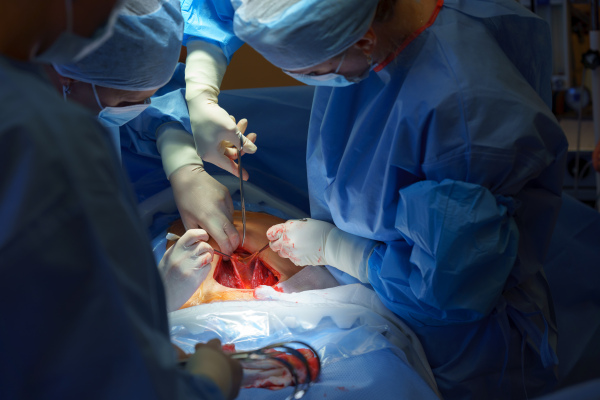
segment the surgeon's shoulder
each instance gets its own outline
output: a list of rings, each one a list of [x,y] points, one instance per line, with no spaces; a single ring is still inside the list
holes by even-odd
[[[441,47],[451,62],[455,60],[454,67],[473,71],[489,69],[493,70],[495,63],[502,62],[506,58],[519,69],[523,69],[521,63],[530,68],[541,68],[552,64],[552,54],[551,32],[548,23],[513,0],[478,1],[464,1],[454,8],[450,7],[448,12],[444,14],[441,23],[435,27],[434,31]]]
[[[551,77],[551,44],[547,27],[543,21],[536,17],[523,16],[505,5],[495,5],[487,1],[479,2],[487,6],[476,5],[474,1],[454,2],[454,7],[448,6],[441,10],[435,23],[423,33],[414,50],[415,56],[412,61],[411,78],[405,81],[430,98],[434,107],[440,101],[461,100],[462,97],[501,96],[508,91],[527,97],[539,96],[548,103],[550,93],[545,88]],[[524,36],[531,40],[521,40]]]
[[[14,81],[7,85],[3,85],[0,95],[0,101],[3,106],[0,110],[0,135],[5,136],[16,132],[29,143],[30,147],[39,149],[41,153],[48,155],[62,151],[77,145],[83,145],[87,142],[91,145],[95,142],[101,142],[104,134],[103,129],[90,112],[78,105],[71,102],[65,102],[55,89],[38,76],[24,72],[20,74],[12,74]]]

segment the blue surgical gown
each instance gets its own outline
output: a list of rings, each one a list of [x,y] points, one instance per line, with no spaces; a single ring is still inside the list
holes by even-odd
[[[550,294],[542,267],[558,212],[567,144],[564,134],[551,112],[551,54],[549,26],[513,0],[440,0],[428,27],[403,45],[396,57],[375,69],[366,80],[346,88],[316,88],[308,137],[307,166],[312,218],[334,222],[341,230],[381,242],[368,261],[369,280],[383,302],[414,329],[423,345],[444,398],[526,398],[551,390],[556,380],[556,330]],[[232,26],[213,17],[208,40],[213,42],[220,32],[229,39]],[[213,0],[216,10],[230,1]],[[185,25],[194,25],[193,18],[188,17]]]
[[[344,231],[381,242],[368,261],[368,279],[385,304],[413,328],[421,340],[443,395],[447,398],[522,398],[550,391],[556,379],[556,331],[550,295],[542,266],[559,208],[567,140],[550,110],[551,55],[548,25],[514,1],[447,0],[438,4],[438,13],[431,25],[410,42],[389,64],[375,70],[363,83],[344,88],[316,88],[308,141],[307,162],[312,218],[330,221]]]
[[[169,337],[164,291],[145,229],[142,225],[127,182],[107,134],[93,117],[77,105],[65,103],[32,65],[16,63],[0,57],[0,245],[0,399],[208,399],[223,398],[214,382],[189,374],[178,368]]]
[[[188,41],[199,39],[211,43],[220,47],[229,62],[234,53],[241,47],[243,43],[233,32],[233,23],[234,9],[230,0],[181,0],[181,10],[185,21],[184,30],[183,44],[187,45]]]

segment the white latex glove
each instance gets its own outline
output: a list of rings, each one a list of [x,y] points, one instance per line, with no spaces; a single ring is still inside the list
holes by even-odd
[[[240,239],[237,231],[233,224],[233,205],[230,194],[226,187],[213,178],[204,170],[202,161],[196,153],[192,136],[177,123],[169,123],[161,126],[157,131],[157,146],[160,153],[164,169],[173,189],[176,203],[186,229],[190,229],[200,227],[206,230],[210,236],[216,240],[222,252],[230,255],[239,245]],[[239,130],[244,133],[248,122],[244,119],[237,124]],[[247,136],[252,141],[256,141],[256,134],[252,133]],[[248,178],[247,172],[243,170],[244,179]]]
[[[171,175],[180,168],[187,165],[203,166],[203,162],[196,152],[195,144],[192,135],[183,129],[183,127],[177,122],[172,122],[161,125],[156,131],[157,143],[157,148],[161,156],[164,171],[169,180]]]
[[[378,243],[374,241],[344,232],[328,222],[311,219],[304,219],[300,220],[290,220],[284,223],[273,226],[267,231],[267,237],[270,242],[270,248],[284,258],[288,258],[297,266],[315,265],[329,265],[350,274],[364,283],[368,283],[367,261],[372,251]]]
[[[169,177],[174,193],[176,204],[186,229],[200,227],[207,231],[210,236],[216,240],[222,252],[230,255],[240,245],[240,236],[233,223],[233,212],[234,208],[230,194],[227,188],[209,175],[200,165],[188,165],[178,169]]]
[[[221,347],[221,343],[218,339],[214,339],[205,344],[197,344],[195,353],[189,358],[185,369],[192,374],[202,375],[212,380],[221,390],[226,400],[231,400],[236,398],[240,389],[243,374],[242,367],[239,361],[233,359],[223,352]]]
[[[196,152],[195,143],[192,135],[187,132],[178,122],[170,122],[159,126],[156,133],[157,141],[157,147],[160,154],[166,176],[170,179],[171,175],[180,168],[186,165],[198,165],[203,166],[203,162]],[[231,167],[236,171],[235,175],[238,176],[238,165],[233,161],[237,159],[237,149],[233,146],[225,148],[225,154]],[[237,128],[242,134],[246,131],[248,124],[247,119],[242,119],[236,124]],[[245,138],[253,143],[258,139],[256,133],[251,133]],[[242,176],[244,180],[248,180],[248,173],[243,167],[242,172]],[[230,121],[235,122],[235,118],[230,115]]]
[[[173,311],[179,309],[193,294],[198,288],[208,274],[213,256],[213,248],[206,242],[209,238],[207,233],[201,229],[190,229],[172,246],[166,251],[158,266],[165,288],[168,311]]]
[[[218,105],[218,97],[220,85],[227,66],[227,60],[220,47],[200,40],[195,40],[187,43],[188,55],[186,61],[186,97],[195,144],[198,154],[204,161],[212,163],[238,177],[238,172],[235,164],[231,162],[231,155],[237,152],[226,149],[232,145],[239,149],[240,142],[238,130],[228,113]],[[243,153],[254,153],[257,148],[251,141],[244,137]]]

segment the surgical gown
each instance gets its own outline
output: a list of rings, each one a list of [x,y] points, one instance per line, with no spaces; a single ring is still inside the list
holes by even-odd
[[[550,109],[550,43],[546,24],[513,1],[441,0],[429,26],[405,46],[394,59],[378,68],[362,83],[346,88],[317,88],[308,140],[307,161],[312,218],[331,221],[347,232],[382,242],[369,259],[368,274],[370,282],[385,304],[413,328],[421,340],[443,395],[447,398],[527,398],[550,390],[556,380],[556,332],[550,294],[542,266],[559,208],[567,142]]]
[[[106,133],[91,115],[77,105],[64,102],[34,67],[28,64],[19,64],[0,57],[0,222],[0,391],[1,399],[217,399],[223,397],[213,382],[187,374],[178,368],[169,337],[163,286],[149,245],[149,239],[137,213],[137,209]]]
[[[439,0],[434,14],[424,28],[403,43],[395,57],[381,64],[362,83],[342,88],[317,87],[312,110],[307,149],[308,178],[312,218],[334,222],[343,231],[382,242],[368,261],[369,281],[387,307],[403,318],[420,337],[444,398],[528,398],[551,390],[556,380],[556,330],[550,294],[542,267],[558,212],[567,144],[564,134],[551,112],[551,57],[549,26],[513,0]],[[215,41],[221,28],[226,49],[231,37],[230,18],[217,17],[204,20],[203,31],[212,30],[206,40]],[[185,32],[194,36],[195,8],[188,8]],[[218,10],[230,1],[214,1]],[[210,6],[196,8],[205,12]]]

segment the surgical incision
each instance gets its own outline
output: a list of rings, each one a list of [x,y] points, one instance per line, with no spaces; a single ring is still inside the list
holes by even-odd
[[[262,213],[247,212],[247,232],[244,246],[239,248],[231,255],[230,260],[226,261],[219,255],[215,253],[208,276],[182,308],[218,301],[254,300],[254,289],[261,285],[274,286],[286,280],[302,269],[294,265],[290,260],[279,257],[275,252],[268,248],[249,260],[240,260],[259,250],[267,243],[266,232],[271,226],[284,222],[282,219]],[[182,222],[178,220],[167,230],[180,236],[186,232]],[[234,224],[239,232],[242,232],[241,215],[237,210],[234,214]],[[219,249],[215,241],[211,238],[208,243],[214,248]],[[170,241],[167,247],[175,243]]]
[[[246,252],[242,249],[238,249],[232,256],[229,261],[225,261],[222,257],[218,262],[213,277],[219,284],[230,288],[241,289],[253,289],[261,285],[272,286],[278,284],[280,274],[276,271],[272,271],[259,257],[254,257],[246,261],[241,260],[251,255],[251,253]]]

